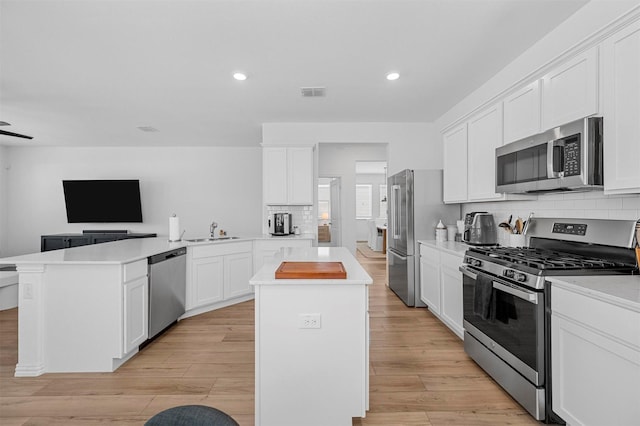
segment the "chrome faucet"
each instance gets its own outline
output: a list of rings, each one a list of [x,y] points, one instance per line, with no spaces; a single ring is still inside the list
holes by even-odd
[[[218,226],[217,221],[216,223],[215,221],[211,223],[210,228],[210,238],[215,238],[215,230]]]

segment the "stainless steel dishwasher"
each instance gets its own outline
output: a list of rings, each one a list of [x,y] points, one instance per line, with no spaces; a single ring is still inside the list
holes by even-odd
[[[180,248],[152,256],[148,258],[149,285],[149,340],[155,336],[177,320],[185,311],[186,287],[186,248]]]

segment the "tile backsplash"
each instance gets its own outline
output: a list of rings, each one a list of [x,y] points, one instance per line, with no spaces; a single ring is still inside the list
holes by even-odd
[[[600,191],[572,193],[537,195],[537,199],[532,200],[473,203],[462,204],[462,214],[475,211],[486,211],[492,213],[497,224],[513,215],[513,221],[519,217],[525,220],[532,211],[535,217],[549,217],[570,218],[621,219],[640,220],[640,195],[605,195]]]
[[[265,208],[265,217],[267,217],[273,213],[292,213],[292,222],[293,226],[297,226],[300,230],[301,233],[315,233],[316,222],[313,215],[313,206],[281,206],[267,205]],[[264,226],[267,233],[268,231],[268,225],[265,222]]]

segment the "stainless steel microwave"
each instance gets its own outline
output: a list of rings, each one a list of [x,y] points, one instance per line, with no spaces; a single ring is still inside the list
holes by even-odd
[[[584,191],[603,188],[603,151],[602,147],[603,131],[603,121],[601,117],[591,117],[569,123],[540,134],[501,146],[496,149],[496,193],[532,193],[572,191]]]

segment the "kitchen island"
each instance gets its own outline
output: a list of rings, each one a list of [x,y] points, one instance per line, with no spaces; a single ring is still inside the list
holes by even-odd
[[[277,425],[352,425],[352,417],[364,417],[368,408],[369,338],[368,287],[373,281],[348,250],[342,247],[334,248],[315,247],[303,249],[286,249],[265,264],[249,282],[255,287],[255,343],[256,347],[255,424],[264,426]],[[346,279],[275,279],[275,273],[282,261],[295,262],[342,262],[347,274]]]

